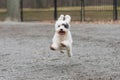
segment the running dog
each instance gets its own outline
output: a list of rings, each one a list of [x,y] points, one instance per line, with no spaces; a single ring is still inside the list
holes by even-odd
[[[65,15],[60,15],[60,16],[56,22],[55,25],[55,32],[54,36],[52,40],[52,45],[50,47],[51,50],[60,50],[61,53],[64,53],[63,50],[66,50],[69,57],[73,56],[72,55],[72,42],[73,42],[70,30],[70,25],[71,19],[70,15],[67,15],[63,16]]]

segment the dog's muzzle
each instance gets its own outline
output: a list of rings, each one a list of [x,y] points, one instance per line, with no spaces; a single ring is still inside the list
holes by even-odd
[[[60,35],[65,35],[65,33],[67,32],[63,31],[63,29],[59,29],[61,30],[58,32]]]

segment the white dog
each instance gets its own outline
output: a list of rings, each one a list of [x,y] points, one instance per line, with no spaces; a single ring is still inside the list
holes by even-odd
[[[61,53],[63,53],[63,50],[67,50],[68,56],[71,57],[72,55],[72,41],[73,43],[71,34],[70,29],[70,25],[71,17],[69,15],[65,15],[64,17],[64,15],[60,15],[60,16],[56,22],[55,25],[55,34],[52,41],[52,45],[50,46],[51,50],[60,50]]]

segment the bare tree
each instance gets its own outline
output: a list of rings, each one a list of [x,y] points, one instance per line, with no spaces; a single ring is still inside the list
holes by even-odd
[[[20,0],[7,0],[7,19],[5,20],[16,21],[21,21],[20,12]]]

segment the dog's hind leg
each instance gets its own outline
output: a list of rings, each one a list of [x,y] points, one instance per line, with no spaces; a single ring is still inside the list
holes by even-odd
[[[73,53],[72,55],[72,46],[71,46],[67,48],[67,51],[68,57],[72,57]]]
[[[61,53],[64,53],[64,51],[60,50]]]

